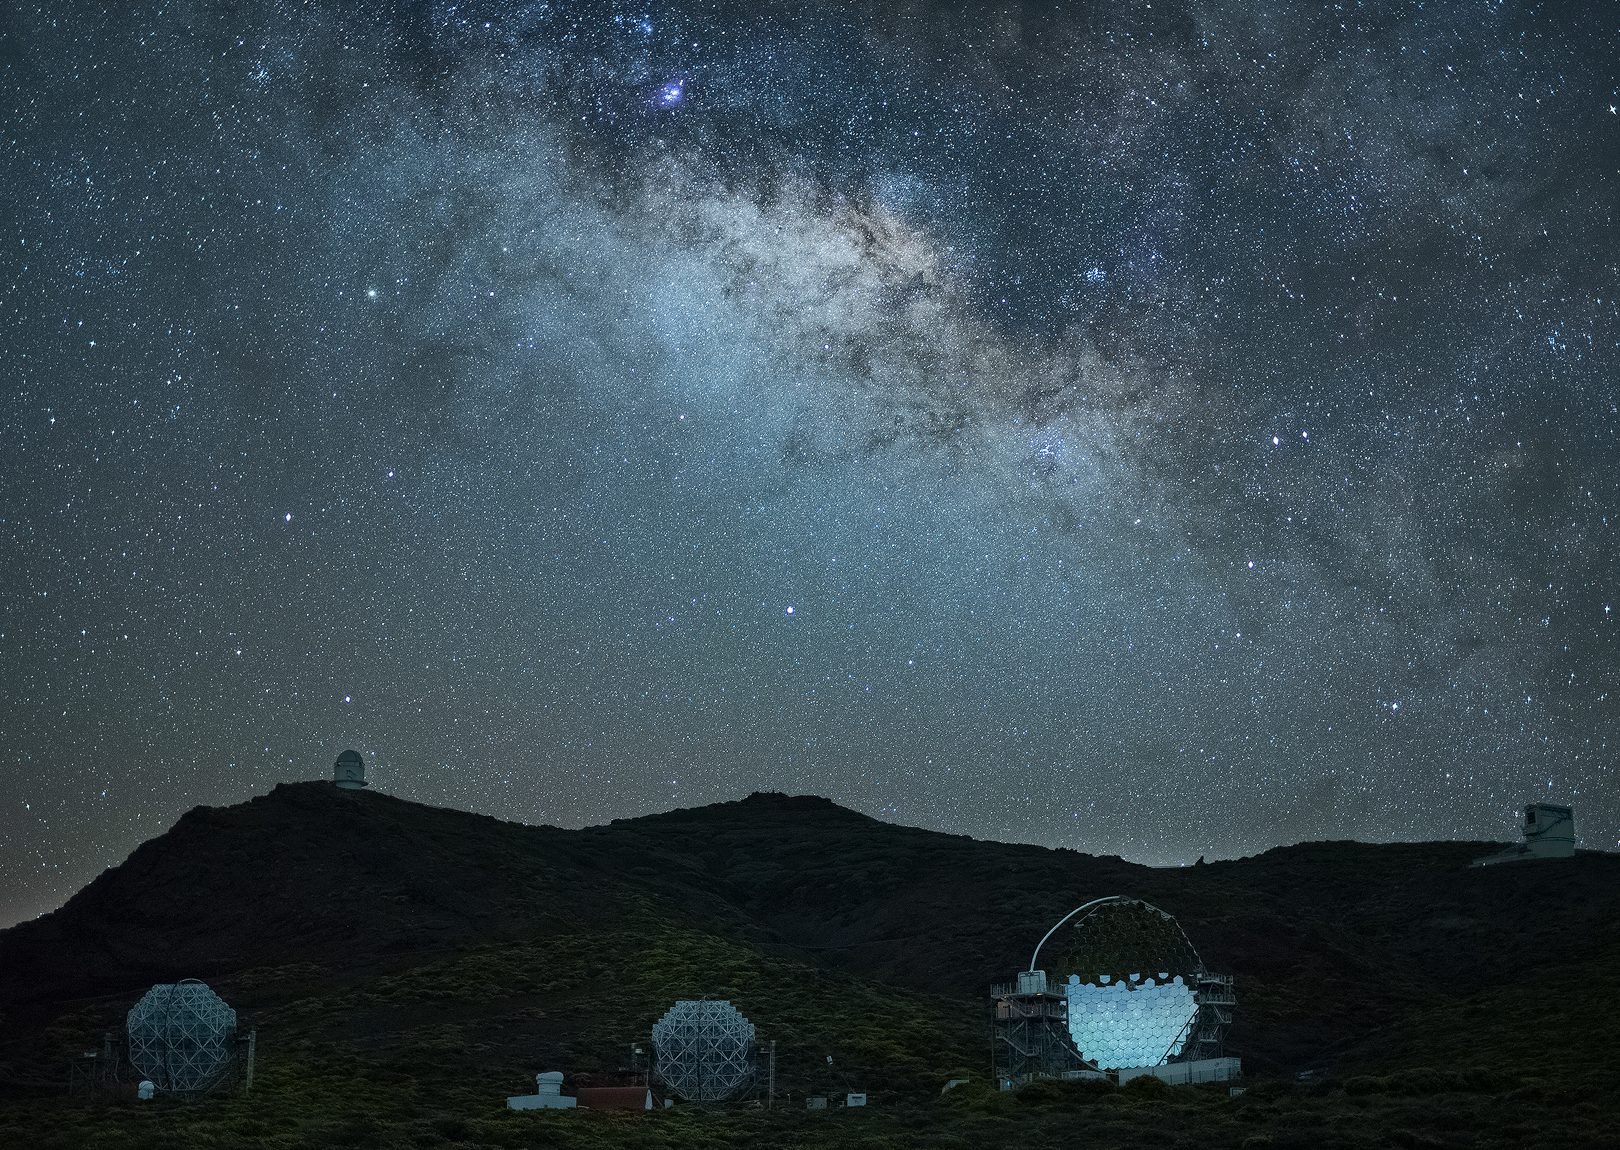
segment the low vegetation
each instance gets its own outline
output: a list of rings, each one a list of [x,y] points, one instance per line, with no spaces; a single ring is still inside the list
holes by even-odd
[[[331,869],[311,831],[332,805],[312,791],[296,821],[263,804],[252,811],[256,843],[278,828],[286,853],[310,860],[309,887],[293,867],[263,897],[264,930],[242,909],[177,894],[172,908],[148,899],[138,925],[114,920],[120,876],[46,926],[0,938],[0,960],[13,958],[0,994],[0,1147],[36,1150],[293,1150],[300,1148],[912,1147],[1332,1148],[1612,1146],[1620,1118],[1610,1004],[1620,998],[1620,932],[1615,931],[1617,867],[1594,857],[1575,869],[1480,877],[1460,870],[1455,848],[1321,846],[1173,873],[887,827],[828,807],[742,805],[532,839],[526,829],[370,797],[321,832],[377,866],[352,865],[340,914],[311,893]],[[989,1082],[989,977],[1015,969],[1034,923],[1081,891],[1122,886],[1174,906],[1209,959],[1238,976],[1239,1021],[1231,1040],[1252,1075],[1243,1088],[1049,1082],[1001,1093]],[[728,997],[776,1044],[778,1095],[715,1108],[682,1105],[648,1114],[507,1111],[504,1096],[530,1092],[537,1070],[564,1069],[573,1084],[616,1080],[673,999]],[[69,1058],[99,1044],[152,975],[204,974],[259,1035],[255,1085],[198,1100],[135,1102],[130,1089],[68,1097],[62,1087]],[[42,930],[101,957],[96,976],[119,985],[72,997]],[[173,870],[188,875],[235,818],[229,810],[194,820]],[[161,839],[140,860],[142,888],[180,891]],[[463,914],[458,885],[478,885],[480,902]],[[864,1110],[836,1105],[850,1089],[870,1095]],[[524,907],[566,887],[573,901]],[[811,1094],[832,1096],[831,1110],[806,1111]],[[1537,905],[1526,926],[1506,911]],[[405,869],[395,837],[415,844]],[[1059,889],[1042,891],[1042,865]],[[526,900],[501,907],[506,888]]]

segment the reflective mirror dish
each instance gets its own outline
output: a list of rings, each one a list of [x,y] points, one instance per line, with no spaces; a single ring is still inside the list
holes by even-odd
[[[1182,1055],[1194,1035],[1200,1008],[1196,987],[1204,967],[1174,918],[1144,902],[1118,898],[1093,909],[1074,924],[1056,968],[1063,973],[1069,1035],[1079,1054],[1102,1070],[1152,1066]]]

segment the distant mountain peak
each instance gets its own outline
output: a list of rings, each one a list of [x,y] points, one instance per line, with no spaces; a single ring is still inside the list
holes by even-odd
[[[740,804],[748,807],[803,811],[839,812],[848,814],[857,813],[822,796],[811,794],[791,795],[783,792],[769,791],[757,791],[740,800]]]
[[[744,798],[672,809],[658,814],[632,816],[612,820],[607,826],[632,828],[636,826],[696,822],[724,825],[736,823],[745,825],[780,819],[797,820],[811,819],[821,823],[856,821],[865,824],[881,822],[819,795],[793,795],[772,791],[752,792]]]

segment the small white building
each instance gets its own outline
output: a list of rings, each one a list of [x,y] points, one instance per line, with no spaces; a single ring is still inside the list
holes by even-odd
[[[341,789],[361,789],[367,786],[364,763],[360,754],[351,748],[341,753],[334,764],[334,784]]]
[[[1533,801],[1524,807],[1521,825],[1522,841],[1511,845],[1494,854],[1475,860],[1474,867],[1517,861],[1553,858],[1572,858],[1575,853],[1575,833],[1572,807]]]
[[[536,1074],[536,1095],[508,1096],[507,1107],[514,1110],[557,1109],[576,1108],[578,1099],[560,1094],[564,1076],[562,1072],[553,1071]]]

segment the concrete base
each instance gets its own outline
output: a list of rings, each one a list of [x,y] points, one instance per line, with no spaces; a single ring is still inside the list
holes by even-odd
[[[507,1107],[514,1110],[561,1109],[575,1108],[578,1100],[572,1096],[550,1095],[526,1095],[524,1096],[508,1096]]]
[[[1134,1078],[1149,1075],[1156,1077],[1168,1083],[1178,1085],[1208,1082],[1222,1082],[1234,1080],[1241,1077],[1241,1060],[1234,1057],[1224,1057],[1165,1064],[1149,1067],[1123,1068],[1118,1071],[1118,1082],[1122,1085]]]

